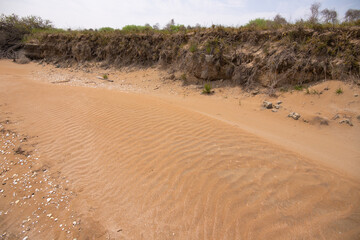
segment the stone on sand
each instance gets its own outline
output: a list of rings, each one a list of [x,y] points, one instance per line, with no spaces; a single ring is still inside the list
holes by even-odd
[[[267,109],[272,109],[273,107],[272,103],[267,101],[264,101],[263,103],[263,107]]]
[[[295,112],[292,112],[287,116],[293,118],[294,120],[298,120],[301,116],[301,115]]]

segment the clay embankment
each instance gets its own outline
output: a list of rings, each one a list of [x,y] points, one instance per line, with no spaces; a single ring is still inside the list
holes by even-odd
[[[260,85],[269,88],[270,93],[275,87],[313,82],[325,79],[335,79],[339,80],[350,79],[357,81],[359,75],[360,27],[349,27],[308,29],[301,27],[291,26],[283,29],[262,31],[242,28],[237,29],[217,27],[213,29],[202,29],[189,32],[168,33],[151,31],[140,33],[125,33],[120,31],[106,32],[84,31],[72,31],[60,33],[38,33],[28,38],[25,48],[27,57],[34,59],[43,59],[47,62],[57,63],[59,67],[66,67],[79,64],[96,63],[105,68],[111,67],[136,66],[145,67],[161,65],[168,69],[178,70],[185,73],[178,79],[187,82],[217,80],[223,79],[240,86],[248,88]]]

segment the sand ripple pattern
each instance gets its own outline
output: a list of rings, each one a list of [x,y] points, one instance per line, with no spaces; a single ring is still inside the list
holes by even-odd
[[[105,90],[40,85],[28,87],[22,94],[22,101],[15,102],[13,93],[8,93],[6,98],[14,100],[12,104],[25,118],[24,122],[31,126],[33,133],[38,136],[40,151],[50,167],[56,168],[71,181],[86,212],[101,222],[113,238],[138,239],[360,239],[360,195],[358,183],[344,177],[340,174],[262,140],[236,127],[158,100],[154,98]]]

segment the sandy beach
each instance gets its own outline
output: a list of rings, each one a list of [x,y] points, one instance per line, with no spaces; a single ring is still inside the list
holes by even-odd
[[[308,95],[304,90],[279,92],[275,99],[260,91],[249,93],[220,81],[213,82],[214,95],[202,95],[202,85],[186,84],[171,79],[166,71],[156,68],[111,70],[63,68],[33,62],[23,65],[6,60],[0,60],[0,157],[0,239],[310,239],[360,239],[360,88],[349,82],[325,81],[309,88]],[[262,106],[264,101],[271,102],[279,108],[267,109]],[[293,111],[302,116],[297,120],[287,116]],[[104,73],[109,74],[109,82],[98,77]],[[335,93],[341,87],[343,94]]]

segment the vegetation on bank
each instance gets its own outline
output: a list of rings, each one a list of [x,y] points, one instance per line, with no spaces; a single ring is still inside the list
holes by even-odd
[[[231,32],[245,30],[267,30],[284,29],[284,30],[295,27],[299,27],[318,30],[319,29],[339,28],[353,26],[360,26],[360,10],[354,9],[349,9],[346,13],[343,21],[339,21],[337,11],[326,9],[320,10],[320,3],[313,3],[310,8],[311,14],[308,19],[300,19],[292,23],[287,21],[285,18],[278,14],[272,19],[257,18],[249,21],[249,23],[243,26],[237,27],[229,27],[218,25],[213,25],[209,28],[203,27],[198,24],[195,26],[185,26],[180,24],[176,24],[173,18],[161,29],[158,23],[152,26],[150,24],[140,25],[127,25],[120,29],[116,29],[109,27],[105,27],[98,29],[86,29],[78,30],[66,29],[68,30],[54,28],[51,21],[42,19],[42,18],[36,16],[20,17],[14,14],[6,16],[5,14],[0,15],[0,31],[14,32],[17,37],[22,36],[22,38],[26,35],[35,35],[39,33],[44,33],[48,34],[55,33],[71,33],[69,34],[79,33],[98,32],[103,34],[112,32],[123,33],[158,33],[169,34],[181,32],[186,33],[202,30],[204,31],[210,29],[220,29]]]

